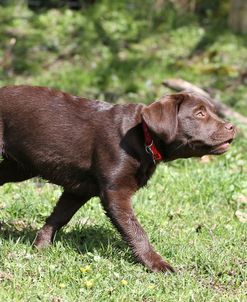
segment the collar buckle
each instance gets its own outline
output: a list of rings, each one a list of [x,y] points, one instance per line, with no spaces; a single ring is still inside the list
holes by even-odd
[[[146,153],[147,153],[151,155],[153,160],[153,163],[156,164],[155,154],[154,153],[152,149],[153,144],[153,140],[150,145],[146,145],[145,143],[145,147]]]
[[[152,156],[153,163],[156,164],[157,162],[162,160],[162,156],[158,150],[157,149],[154,143],[150,133],[147,125],[143,119],[142,124],[144,134],[145,142],[145,148],[146,152]]]

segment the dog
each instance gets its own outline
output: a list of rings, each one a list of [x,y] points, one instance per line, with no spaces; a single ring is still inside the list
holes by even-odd
[[[0,184],[23,181],[33,177],[40,177],[54,184],[62,186],[64,190],[53,211],[42,228],[37,234],[34,244],[39,249],[52,243],[55,233],[69,221],[79,208],[94,196],[98,196],[108,217],[130,247],[137,260],[154,272],[174,272],[173,267],[168,263],[154,250],[145,232],[135,216],[131,203],[131,196],[140,188],[146,185],[159,163],[171,161],[179,158],[200,157],[207,154],[219,155],[226,152],[235,136],[236,130],[234,125],[219,118],[214,107],[208,99],[190,92],[183,92],[164,96],[149,105],[137,104],[120,104],[112,105],[105,102],[83,98],[45,87],[33,87],[32,86],[8,86],[0,89],[0,151],[2,155],[0,166]]]

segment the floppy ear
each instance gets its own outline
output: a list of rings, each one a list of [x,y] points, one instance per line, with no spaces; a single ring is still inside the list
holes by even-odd
[[[178,110],[180,105],[185,97],[185,93],[179,93],[177,94],[169,95],[161,97],[160,99],[149,105],[143,108],[142,113],[142,117],[151,131],[152,131],[163,139],[167,142],[171,142],[174,138],[176,134],[177,130],[178,122]]]

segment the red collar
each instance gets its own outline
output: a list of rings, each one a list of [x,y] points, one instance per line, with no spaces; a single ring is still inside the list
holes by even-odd
[[[162,160],[162,156],[158,150],[157,149],[153,141],[151,134],[145,121],[143,119],[142,124],[144,134],[145,142],[145,148],[147,153],[151,155],[152,155],[152,158],[155,165],[157,161],[158,162]]]

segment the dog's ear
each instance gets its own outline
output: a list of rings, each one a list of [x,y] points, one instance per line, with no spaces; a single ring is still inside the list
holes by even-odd
[[[145,122],[150,129],[152,131],[168,143],[172,141],[176,135],[178,123],[178,113],[179,107],[186,97],[188,95],[185,93],[177,93],[179,94],[167,95],[162,97],[158,100],[143,108],[142,113],[142,117]]]

